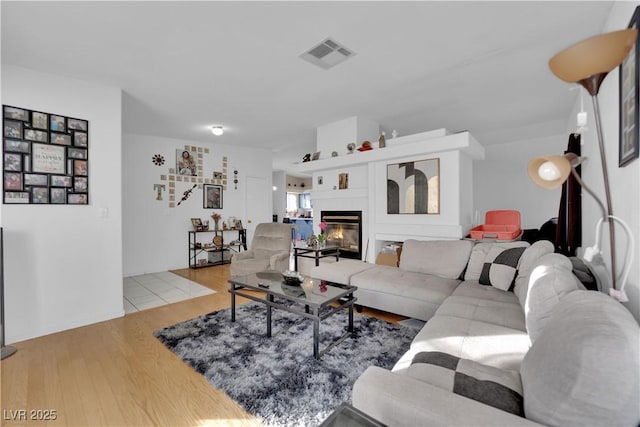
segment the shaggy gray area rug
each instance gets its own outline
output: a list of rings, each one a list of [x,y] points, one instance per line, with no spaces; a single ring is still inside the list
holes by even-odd
[[[258,418],[265,426],[318,426],[342,401],[351,401],[351,389],[356,379],[367,367],[374,365],[390,369],[407,349],[418,331],[354,313],[355,333],[318,360],[312,357],[313,322],[281,310],[273,310],[273,338],[266,338],[266,308],[264,304],[252,302],[237,306],[235,323],[231,323],[229,309],[212,313],[156,331],[154,335],[186,363],[206,377],[211,384],[224,391],[247,411]],[[320,348],[322,349],[346,330],[348,312],[342,311],[322,321],[320,327]]]

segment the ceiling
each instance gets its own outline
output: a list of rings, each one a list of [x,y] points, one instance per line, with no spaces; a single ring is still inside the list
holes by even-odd
[[[578,94],[551,74],[546,63],[554,53],[580,40],[601,32],[613,2],[399,2],[395,1],[359,2],[1,2],[2,64],[10,64],[119,87],[123,90],[123,132],[270,149],[274,154],[274,169],[290,169],[305,153],[315,151],[316,127],[356,115],[379,122],[383,129],[405,135],[443,127],[453,131],[468,130],[484,145],[521,141],[565,132],[569,116]],[[331,37],[357,54],[328,71],[302,60],[298,56],[327,38]],[[224,136],[214,137],[208,127],[221,123],[226,129]]]

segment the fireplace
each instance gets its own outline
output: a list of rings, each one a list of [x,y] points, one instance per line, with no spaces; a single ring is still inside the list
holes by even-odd
[[[336,245],[340,247],[340,257],[356,259],[362,259],[362,211],[321,211],[321,220],[328,224],[324,234],[326,239],[327,245]]]

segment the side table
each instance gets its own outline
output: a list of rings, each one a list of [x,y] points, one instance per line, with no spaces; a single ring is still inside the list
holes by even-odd
[[[319,266],[319,259],[331,256],[335,256],[337,261],[339,261],[339,254],[340,250],[339,246],[335,245],[334,246],[314,247],[307,247],[303,248],[299,247],[294,247],[294,270],[298,272],[298,257],[305,258],[315,259],[315,266]]]

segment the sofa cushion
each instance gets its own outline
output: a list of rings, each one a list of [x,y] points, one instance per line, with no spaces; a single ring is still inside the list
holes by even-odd
[[[539,258],[547,254],[553,253],[555,249],[554,245],[550,241],[542,240],[534,243],[529,247],[525,249],[524,253],[521,256],[514,288],[514,292],[518,298],[521,305],[524,308],[526,298],[529,275],[531,271],[538,262]]]
[[[432,274],[443,278],[454,279],[458,279],[461,275],[467,265],[474,242],[467,240],[431,241],[421,241],[410,239],[404,242],[399,265],[400,270],[418,273]]]
[[[519,261],[521,256],[525,249],[524,247],[506,248],[501,248],[495,245],[489,251],[485,259],[482,271],[478,280],[480,284],[493,286],[504,291],[509,291],[515,278]]]
[[[471,320],[475,320],[524,331],[526,330],[524,314],[522,309],[516,301],[506,302],[475,298],[463,296],[449,296],[436,311],[436,315],[441,315],[465,318]]]
[[[553,253],[545,255],[539,259],[537,266],[533,268],[529,276],[529,283],[527,289],[527,295],[524,310],[526,325],[531,341],[535,341],[548,322],[552,312],[560,300],[569,293],[584,288],[577,278],[572,274],[572,264],[569,259],[562,255]]]
[[[440,305],[455,289],[460,282],[454,279],[446,279],[431,275],[400,270],[396,267],[377,265],[372,268],[365,270],[352,276],[350,284],[362,289],[383,293],[408,297]]]
[[[522,241],[517,241],[515,242],[488,242],[478,243],[474,246],[469,258],[469,260],[464,278],[466,280],[478,280],[482,272],[485,263],[485,259],[492,248],[497,247],[505,249],[520,247],[528,247],[529,243]]]
[[[397,362],[393,370],[401,372],[409,367],[414,355],[423,351],[439,351],[487,365],[502,369],[518,370],[523,357],[530,347],[530,342],[526,332],[480,321],[450,316],[437,315],[430,319],[427,323],[415,337],[408,352]]]
[[[354,275],[368,269],[376,267],[377,265],[357,260],[349,259],[342,259],[338,262],[324,263],[320,263],[320,265],[311,269],[310,274],[311,278],[316,278],[340,284],[350,284],[351,278]]]
[[[488,366],[440,352],[420,352],[414,356],[411,364],[406,373],[411,376],[454,393],[519,416],[524,416],[521,382],[519,373],[515,371],[503,370]]]
[[[638,379],[640,375],[640,329],[637,322],[624,306],[602,293],[591,291],[574,291],[565,296],[556,307],[546,327],[534,343],[522,362],[521,373],[526,417],[545,425],[558,426],[578,425],[601,426],[637,425],[640,418],[640,388]]]
[[[518,301],[515,295],[511,292],[503,291],[494,287],[481,285],[476,281],[464,281],[456,288],[452,294],[452,296],[460,296],[484,300],[504,302],[514,304],[518,304]]]

